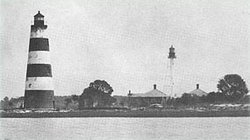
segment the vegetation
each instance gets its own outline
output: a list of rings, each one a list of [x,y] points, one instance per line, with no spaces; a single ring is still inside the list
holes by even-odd
[[[72,95],[64,99],[65,108],[63,109],[75,109],[73,110],[78,109],[78,104],[79,106],[78,99],[79,101],[79,96],[75,95]]]
[[[218,85],[217,83],[217,87],[218,89],[220,94],[224,95],[227,101],[232,102],[238,101],[240,99],[245,95],[248,93],[248,89],[244,80],[239,75],[235,74],[227,74],[229,75],[225,75],[223,79],[220,79]]]
[[[250,103],[249,98],[249,96],[244,96],[248,93],[248,89],[244,80],[239,75],[235,74],[228,74],[218,81],[217,88],[218,88],[218,92],[210,92],[207,96],[203,96],[201,97],[184,93],[182,96],[182,97],[176,99],[176,104],[191,105],[199,104],[204,103],[219,103],[217,104],[224,103]]]
[[[89,86],[90,87],[85,88],[79,99],[79,109],[94,107],[110,107],[116,100],[115,98],[111,96],[113,89],[106,81],[102,80],[95,80],[95,81],[90,83]]]
[[[179,98],[169,98],[163,105],[176,107],[179,106],[194,106],[208,104],[236,103],[245,104],[250,103],[250,97],[246,95],[248,93],[248,89],[246,84],[244,80],[239,75],[235,74],[228,74],[218,81],[217,87],[219,92],[211,92],[206,96],[199,96],[191,94],[185,93]],[[126,107],[131,106],[128,96],[111,96],[113,89],[106,81],[102,80],[96,80],[90,83],[89,87],[85,88],[83,92],[80,96],[76,95],[66,96],[54,96],[55,104],[56,108],[60,110],[61,109],[74,110],[78,109],[91,108],[107,108],[112,106],[119,107]],[[10,98],[6,97],[0,101],[0,109],[4,110],[17,109],[22,109],[24,106],[24,97],[14,98],[8,99]],[[146,105],[144,100],[136,100],[136,106],[140,105],[144,106]]]
[[[24,97],[14,98],[8,99],[10,98],[6,97],[4,99],[0,101],[0,109],[6,110],[13,109],[23,108],[24,102]]]
[[[245,82],[244,81],[239,75],[235,74],[228,74],[223,77],[223,79],[220,79],[217,84],[218,92],[211,92],[207,94],[209,95],[204,96],[200,96],[192,94],[186,93],[184,93],[181,97],[177,98],[168,98],[165,104],[167,106],[176,106],[174,107],[181,106],[195,106],[199,105],[218,104],[224,104],[232,103],[232,104],[236,103],[243,104],[250,103],[250,101],[249,96],[246,96],[247,92],[248,94],[248,89]],[[142,99],[141,101],[140,99],[136,100],[135,104],[130,104],[135,107],[138,106],[145,106],[145,104]]]

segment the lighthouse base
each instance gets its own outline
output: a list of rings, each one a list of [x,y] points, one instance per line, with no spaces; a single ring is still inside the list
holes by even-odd
[[[53,108],[54,92],[53,90],[27,90],[25,91],[24,104],[24,108],[27,109],[44,109],[42,108],[46,109],[51,108],[51,109]]]

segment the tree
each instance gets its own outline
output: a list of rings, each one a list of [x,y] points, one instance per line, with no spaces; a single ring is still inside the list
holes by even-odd
[[[95,81],[90,83],[89,86],[90,87],[85,88],[82,94],[79,99],[79,109],[85,108],[88,107],[108,107],[112,105],[116,100],[115,98],[111,97],[112,91],[113,93],[113,88],[104,80],[95,80]]]
[[[71,97],[74,102],[78,102],[79,100],[79,96],[75,95],[72,95]]]
[[[212,103],[223,103],[227,102],[226,97],[225,95],[218,92],[210,92],[205,98],[203,101],[205,102]]]
[[[232,102],[237,101],[242,98],[242,97],[248,93],[248,89],[246,84],[244,80],[242,79],[240,75],[234,74],[228,74],[223,77],[223,79],[220,79],[217,85],[217,87],[220,93],[225,95],[228,101]]]
[[[64,104],[66,105],[66,109],[68,109],[69,104],[72,103],[72,99],[71,98],[67,98],[63,101],[67,102]]]
[[[181,97],[179,101],[181,104],[188,105],[194,105],[198,103],[199,101],[199,97],[196,95],[185,93],[181,96]]]
[[[7,110],[5,109],[10,109],[9,103],[9,99],[6,95],[6,98],[5,96],[3,100],[1,100],[1,109]]]
[[[100,92],[105,93],[111,95],[113,91],[112,87],[104,80],[95,80],[95,81],[90,83],[89,88],[100,91]]]
[[[9,102],[9,98],[7,96],[3,99],[4,101],[5,102]]]

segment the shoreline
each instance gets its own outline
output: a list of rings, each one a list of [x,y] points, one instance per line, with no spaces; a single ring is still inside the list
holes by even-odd
[[[25,113],[9,112],[1,112],[0,115],[1,118],[61,118],[82,117],[137,117],[139,118],[150,117],[154,118],[159,117],[250,117],[250,110],[239,110],[227,111],[229,110],[223,111],[199,111],[179,110],[172,110],[162,111],[158,110],[148,111],[131,111],[133,110],[125,111],[117,111],[99,110],[93,111],[85,110],[81,110],[83,111],[79,111],[59,112],[29,112]]]

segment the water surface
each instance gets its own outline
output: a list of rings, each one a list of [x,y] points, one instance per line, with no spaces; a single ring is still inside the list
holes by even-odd
[[[82,139],[97,140],[99,139],[104,140],[129,140],[133,139],[140,140],[176,140],[183,139],[212,140],[245,140],[250,139],[250,117],[212,117],[210,118],[0,118],[0,135],[1,139],[16,140],[55,140],[74,139],[78,140]]]

